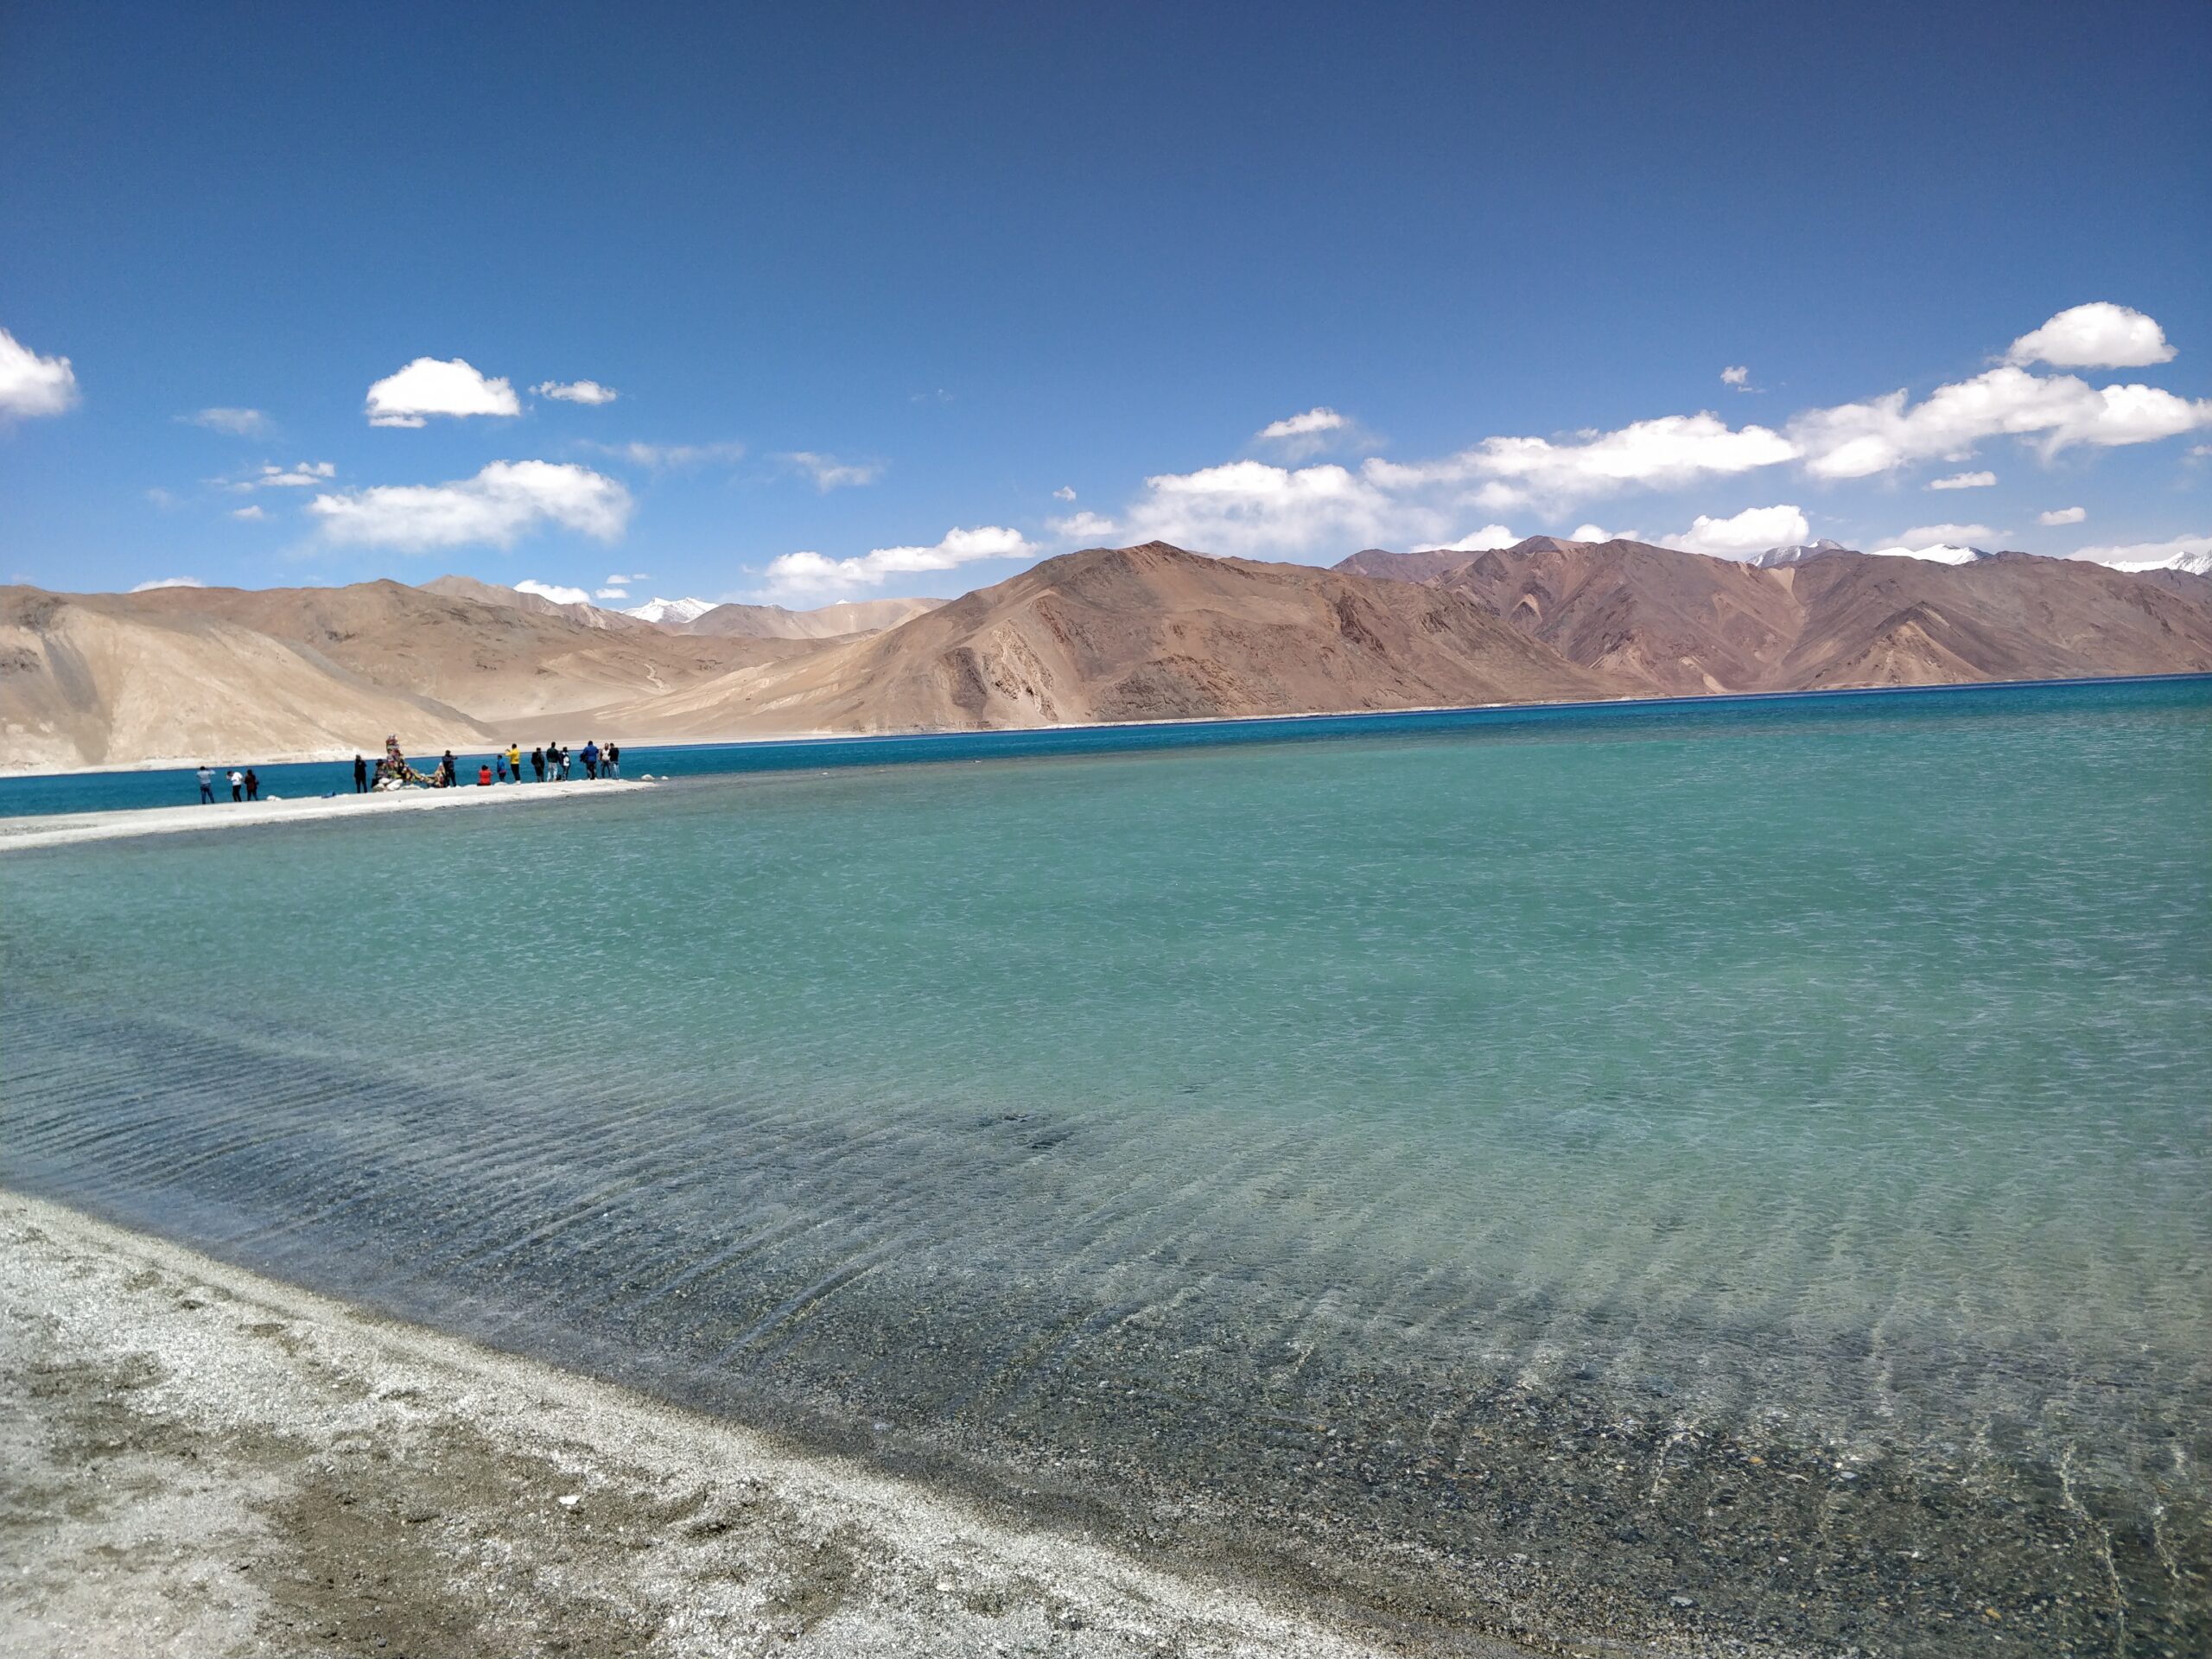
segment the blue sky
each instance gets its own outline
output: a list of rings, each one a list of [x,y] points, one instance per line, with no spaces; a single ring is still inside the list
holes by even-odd
[[[469,573],[489,580],[790,601],[967,590],[1068,547],[1162,535],[1207,550],[1329,563],[1367,543],[1408,547],[1596,526],[1727,553],[1805,533],[1871,547],[1959,530],[2030,551],[2212,543],[2212,127],[2202,112],[2212,7],[2113,6],[1016,7],[16,7],[0,58],[0,493],[9,508],[0,576],[80,590],[177,577],[251,586]],[[616,394],[597,404],[535,390],[588,383]]]

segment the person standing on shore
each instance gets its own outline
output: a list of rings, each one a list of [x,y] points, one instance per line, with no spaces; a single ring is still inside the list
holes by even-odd
[[[602,767],[605,777],[613,779],[620,779],[620,747],[616,743],[610,741],[604,750],[602,757]]]
[[[227,779],[234,803],[241,802],[243,798],[244,775],[234,768],[228,772]]]
[[[256,771],[249,766],[245,774],[245,799],[250,802],[258,800],[259,781]]]
[[[458,763],[449,749],[444,753],[442,760],[442,784],[437,786],[451,787],[459,785]]]
[[[365,793],[369,791],[367,764],[362,755],[358,753],[353,760],[353,779],[356,794]]]
[[[507,775],[507,762],[504,753],[494,751],[493,760],[496,769],[496,777],[498,781],[505,782]]]
[[[546,775],[546,756],[543,747],[533,748],[531,758],[535,780],[543,783]]]
[[[521,779],[522,756],[518,744],[512,742],[505,756],[511,781],[518,784]]]
[[[563,747],[557,748],[559,780],[565,781],[569,780],[571,759],[570,752]]]
[[[597,780],[600,752],[594,740],[588,740],[582,756],[588,779]]]
[[[197,779],[201,804],[213,804],[214,798],[213,791],[214,775],[211,768],[204,763],[198,769]]]

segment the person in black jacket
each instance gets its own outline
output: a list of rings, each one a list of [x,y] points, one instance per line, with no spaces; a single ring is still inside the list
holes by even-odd
[[[356,793],[369,793],[368,771],[367,764],[362,755],[357,753],[353,761],[353,779]]]

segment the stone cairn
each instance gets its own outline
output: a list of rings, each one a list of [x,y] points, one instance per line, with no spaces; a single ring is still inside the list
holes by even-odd
[[[386,753],[376,764],[372,789],[378,791],[392,791],[411,786],[431,787],[432,779],[413,769],[402,753],[397,735],[387,736]]]

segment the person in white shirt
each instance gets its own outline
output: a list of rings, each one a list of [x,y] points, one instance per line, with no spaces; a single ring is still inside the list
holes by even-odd
[[[234,802],[242,802],[243,797],[244,775],[234,767],[228,774],[227,779]]]

